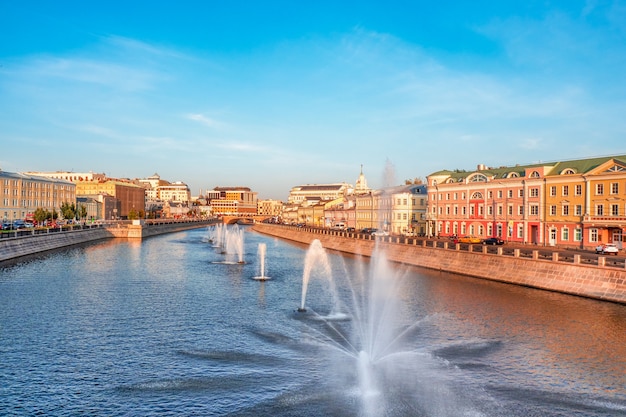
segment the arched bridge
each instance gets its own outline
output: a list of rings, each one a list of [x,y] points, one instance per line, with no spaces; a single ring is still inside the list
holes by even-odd
[[[226,215],[221,217],[223,224],[236,224],[234,223],[243,224],[253,224],[256,222],[261,222],[273,216],[265,215],[244,216]]]

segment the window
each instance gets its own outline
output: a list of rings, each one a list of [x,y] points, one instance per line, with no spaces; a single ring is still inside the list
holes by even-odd
[[[454,195],[454,200],[457,200],[458,198],[458,193],[455,192]]]
[[[494,214],[493,209],[493,205],[492,207],[491,205],[487,207],[487,213],[490,217],[491,216]]]
[[[513,207],[514,206],[510,205],[508,207],[508,215],[511,216],[513,215]]]
[[[503,207],[502,205],[498,205],[498,215],[501,216],[503,215]]]
[[[537,188],[531,188],[530,191],[530,197],[538,197],[539,195],[539,189]]]
[[[487,235],[489,236],[493,236],[493,226],[490,222],[487,226]]]
[[[619,205],[617,204],[611,204],[611,215],[614,216],[618,216],[619,214]]]
[[[523,216],[524,214],[524,206],[520,205],[519,207],[518,205],[518,215]]]
[[[593,229],[589,229],[589,241],[592,242],[597,242],[598,240],[598,229],[592,228]]]
[[[454,214],[455,216],[459,214],[458,207],[456,204],[454,207]]]
[[[446,214],[449,215],[450,215],[450,206],[446,206]]]
[[[517,238],[522,239],[523,239],[523,224],[518,224],[517,231]]]
[[[568,185],[564,185],[562,188],[562,196],[568,196],[569,194],[569,187]]]
[[[464,205],[462,208],[462,215],[465,216],[466,214],[466,208]]]
[[[498,197],[500,200],[503,196],[503,192],[502,190],[498,190]]]
[[[513,198],[513,190],[507,190],[507,194],[508,198]]]
[[[482,216],[480,217],[484,216],[484,208],[483,206],[479,206],[478,211],[479,209],[479,216]]]
[[[531,205],[530,208],[530,215],[536,216],[539,215],[539,206],[537,205]]]
[[[578,242],[582,241],[582,229],[578,228],[577,227],[574,231],[574,241]]]
[[[604,193],[604,185],[602,184],[596,184],[596,195],[603,195]]]
[[[569,205],[565,204],[562,207],[562,215],[564,216],[568,216],[569,214]]]
[[[524,191],[525,190],[522,189],[518,190],[518,196],[519,198],[523,198],[524,196]]]
[[[566,227],[564,227],[561,231],[561,240],[564,241],[569,241],[569,229]]]
[[[557,206],[555,205],[551,205],[550,208],[550,215],[555,216],[556,216],[557,212]]]
[[[574,191],[576,196],[578,196],[582,195],[582,185],[578,184],[576,185],[575,186],[575,191]]]
[[[491,199],[493,198],[493,191],[488,191],[487,194],[488,197],[486,198]]]
[[[604,215],[604,206],[602,204],[598,204],[597,206],[596,204],[596,214],[597,216],[601,216]]]
[[[582,216],[582,205],[575,205],[575,213],[573,213],[577,216]]]
[[[619,194],[619,184],[617,183],[611,183],[611,194]]]
[[[557,194],[557,187],[555,186],[551,186],[550,189],[550,196],[556,196]]]
[[[479,225],[478,228],[478,235],[480,236],[484,236],[484,229],[483,225]]]
[[[471,236],[475,235],[475,232],[474,225],[470,225],[470,235],[473,235]]]

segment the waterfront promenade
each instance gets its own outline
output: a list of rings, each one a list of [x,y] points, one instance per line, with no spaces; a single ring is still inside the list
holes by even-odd
[[[389,236],[376,238],[368,235],[323,229],[267,224],[257,224],[253,227],[258,232],[306,244],[310,244],[315,239],[320,240],[324,248],[367,257],[371,256],[376,246],[381,246],[390,261],[490,280],[619,303],[626,304],[626,266],[623,260],[616,262],[605,256],[592,257],[596,260],[592,264],[589,258],[579,254],[563,256],[561,252],[554,250],[515,247],[515,248],[455,244],[449,241]]]

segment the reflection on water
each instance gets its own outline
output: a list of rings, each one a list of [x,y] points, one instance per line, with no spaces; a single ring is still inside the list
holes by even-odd
[[[301,302],[303,263],[307,248],[246,231],[243,265],[218,264],[225,257],[204,241],[204,229],[149,238],[139,242],[113,240],[52,253],[0,269],[0,410],[9,415],[90,415],[94,416],[161,415],[291,416],[296,415],[371,415],[358,406],[359,386],[342,356],[332,353],[317,337],[328,328],[294,312]],[[413,358],[404,369],[387,369],[380,404],[373,415],[454,416],[626,416],[626,306],[399,266],[402,280],[399,326],[416,323],[405,342]],[[333,275],[357,274],[369,268],[368,260],[330,255]],[[321,312],[331,310],[329,292],[321,281],[311,280],[306,304]],[[272,280],[258,282],[258,244],[264,243]],[[350,319],[335,324],[349,330]],[[347,288],[338,288],[343,298],[348,296]]]

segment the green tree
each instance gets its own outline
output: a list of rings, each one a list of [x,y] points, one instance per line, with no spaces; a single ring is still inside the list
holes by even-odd
[[[60,209],[62,214],[63,218],[68,219],[74,219],[76,214],[76,207],[74,203],[70,203],[66,202],[62,204]]]
[[[129,220],[134,220],[138,219],[138,214],[136,210],[135,209],[131,209],[129,212],[128,217]]]
[[[78,208],[77,213],[78,218],[84,220],[87,216],[87,209],[85,205],[81,204]]]
[[[51,213],[48,211],[42,208],[37,208],[34,213],[34,218],[37,222],[40,226],[43,222],[51,217]]]

